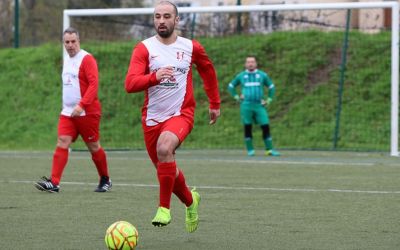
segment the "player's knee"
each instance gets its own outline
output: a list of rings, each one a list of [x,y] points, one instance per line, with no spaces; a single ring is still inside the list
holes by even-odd
[[[68,136],[62,136],[58,137],[57,143],[57,147],[64,148],[69,148],[69,147],[72,142],[72,138]]]
[[[161,134],[157,142],[157,148],[156,146],[157,156],[160,161],[168,160],[166,161],[173,160],[173,156],[176,148],[179,144],[179,140],[176,135],[171,132],[167,131]]]
[[[173,149],[169,144],[165,144],[166,143],[162,144],[158,144],[157,147],[157,155],[159,159],[167,158],[168,157],[172,155],[173,155]]]
[[[89,142],[91,143],[87,143],[87,147],[90,152],[93,153],[97,152],[100,148],[101,147],[99,142]]]

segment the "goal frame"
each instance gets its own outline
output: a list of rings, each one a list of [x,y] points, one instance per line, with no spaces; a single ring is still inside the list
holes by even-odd
[[[399,6],[398,2],[341,2],[339,3],[327,3],[305,4],[250,5],[232,6],[218,6],[196,7],[184,7],[178,8],[179,13],[227,13],[250,12],[275,11],[310,10],[322,9],[327,10],[338,9],[362,9],[385,8],[390,8],[392,13],[391,22],[391,124],[390,147],[390,156],[399,156],[398,144],[399,118],[398,120],[399,110]],[[68,9],[63,11],[63,31],[70,26],[70,18],[80,16],[105,16],[151,14],[154,12],[154,8],[120,8],[118,9]],[[62,56],[66,56],[65,48]]]

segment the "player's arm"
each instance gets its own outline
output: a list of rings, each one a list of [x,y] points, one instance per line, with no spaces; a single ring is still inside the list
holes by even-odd
[[[86,55],[83,59],[81,65],[88,83],[88,87],[81,100],[79,104],[78,105],[83,109],[81,112],[88,106],[93,103],[93,102],[96,98],[98,93],[98,69],[97,64],[95,58],[91,55]]]
[[[203,47],[197,42],[193,40],[193,47],[194,45],[193,54],[193,60],[197,67],[199,74],[203,81],[203,87],[208,97],[209,103],[209,125],[215,124],[219,116],[221,115],[220,110],[220,98],[216,73],[212,63],[208,57]]]
[[[236,90],[237,85],[241,84],[240,83],[240,75],[237,75],[228,85],[228,91],[236,101],[240,101],[240,98]]]
[[[268,97],[266,103],[268,106],[271,103],[274,98],[275,94],[275,86],[271,79],[270,78],[266,73],[264,79],[264,84],[268,89]]]
[[[148,68],[149,60],[149,55],[147,50],[143,43],[139,43],[133,50],[128,70],[125,81],[125,88],[126,92],[130,93],[139,92],[147,89],[150,87],[158,84],[158,81],[156,77],[156,72],[149,72],[149,66]]]
[[[199,74],[203,81],[203,87],[208,97],[209,102],[210,106],[210,109],[220,109],[220,98],[216,73],[214,67],[212,63],[208,57],[203,47],[197,41],[193,40],[193,63],[196,64]]]

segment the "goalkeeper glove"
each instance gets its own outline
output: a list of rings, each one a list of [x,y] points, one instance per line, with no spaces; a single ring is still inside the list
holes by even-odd
[[[237,102],[240,102],[240,99],[239,95],[235,95],[234,98]]]
[[[270,98],[267,98],[266,104],[268,107],[271,103],[272,102],[272,98],[268,97]]]

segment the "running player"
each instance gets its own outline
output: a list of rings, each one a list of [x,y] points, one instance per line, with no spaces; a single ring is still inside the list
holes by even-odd
[[[192,64],[195,64],[204,84],[204,88],[209,100],[209,106],[210,124],[214,124],[220,115],[220,98],[218,90],[218,84],[215,70],[204,49],[199,42],[178,36],[175,32],[175,28],[179,21],[177,7],[169,1],[162,1],[155,6],[153,20],[157,34],[137,44],[133,51],[125,83],[125,88],[128,93],[145,91],[145,99],[142,111],[142,124],[147,151],[156,169],[159,183],[159,206],[156,214],[151,223],[155,226],[167,226],[171,221],[170,204],[172,192],[186,205],[186,228],[188,232],[193,232],[197,229],[199,220],[198,211],[200,196],[198,192],[194,190],[190,191],[186,184],[183,172],[177,165],[175,161],[175,151],[191,131],[194,123],[195,102],[193,93],[192,74]]]

